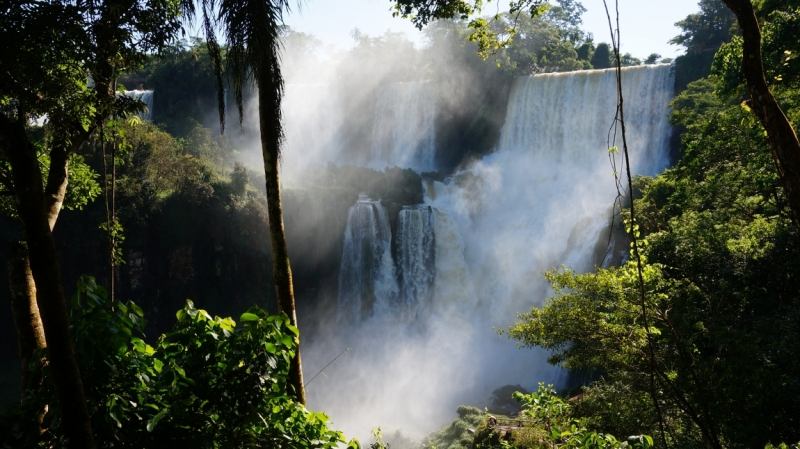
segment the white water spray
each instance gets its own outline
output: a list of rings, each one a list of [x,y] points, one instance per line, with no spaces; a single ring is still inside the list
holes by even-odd
[[[359,323],[357,319],[342,321],[332,337],[305,350],[306,370],[313,373],[328,361],[326,355],[341,352],[340,346],[353,347],[352,359],[327,369],[328,378],[308,388],[310,405],[330,412],[336,426],[351,435],[366,436],[369,429],[379,425],[386,429],[400,428],[419,436],[448,422],[458,404],[485,405],[491,390],[510,383],[534,390],[538,381],[558,383],[564,373],[546,364],[543,350],[518,350],[513,342],[496,335],[491,326],[503,328],[514,322],[514,314],[541,305],[551,292],[541,272],[565,263],[580,272],[591,270],[606,242],[600,237],[612,218],[612,205],[617,194],[609,158],[607,138],[616,107],[616,78],[612,69],[533,76],[517,79],[511,91],[506,120],[497,150],[446,181],[431,184],[425,206],[403,210],[397,232],[405,237],[397,243],[400,274],[422,284],[431,304],[430,312],[413,314],[414,320],[407,321],[397,305],[390,303],[388,311]],[[669,65],[627,68],[622,71],[626,109],[628,138],[633,173],[653,175],[667,167],[670,130],[667,105],[673,94],[674,82]],[[433,293],[429,293],[429,273],[419,277],[417,267],[430,266],[428,229],[423,218],[428,210],[433,216]],[[352,308],[343,296],[340,283],[340,305],[345,311]],[[421,133],[409,131],[408,141],[418,141]]]
[[[432,86],[428,83],[420,82],[391,83],[379,89],[375,109],[375,117],[373,131],[373,150],[371,154],[369,166],[376,169],[395,166],[413,169],[418,172],[435,171],[434,159],[435,153],[435,135],[434,124],[436,112]]]

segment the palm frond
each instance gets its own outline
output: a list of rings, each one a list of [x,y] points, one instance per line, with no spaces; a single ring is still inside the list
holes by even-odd
[[[199,0],[202,4],[203,27],[216,78],[218,106],[221,126],[224,132],[225,121],[224,81],[226,77],[232,88],[240,123],[243,119],[244,110],[243,105],[245,88],[255,83],[260,90],[267,89],[271,91],[268,97],[275,102],[270,105],[276,112],[271,126],[279,139],[283,137],[281,124],[280,101],[283,94],[283,80],[280,68],[280,33],[284,13],[290,11],[289,0]],[[224,51],[217,39],[217,29],[224,38]]]

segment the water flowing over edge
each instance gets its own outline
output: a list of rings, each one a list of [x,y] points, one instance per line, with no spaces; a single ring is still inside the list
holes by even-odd
[[[311,402],[328,410],[342,429],[361,435],[376,424],[415,432],[432,430],[461,403],[484,404],[491,389],[507,384],[519,384],[532,389],[537,381],[558,382],[564,373],[546,364],[544,350],[519,350],[491,330],[491,326],[504,327],[513,322],[514,314],[542,304],[552,292],[540,272],[563,264],[584,272],[603,261],[616,190],[609,157],[608,139],[616,104],[616,78],[612,70],[538,75],[516,79],[510,95],[507,114],[497,150],[442,182],[427,181],[425,204],[409,208],[398,215],[397,262],[393,267],[395,279],[400,278],[394,298],[382,314],[372,314],[354,328],[351,320],[342,341],[354,348],[352,362],[331,371],[330,391],[323,384],[310,391]],[[668,165],[670,130],[667,105],[672,96],[674,80],[669,65],[625,68],[623,78],[629,145],[634,173],[654,175]],[[414,302],[415,314],[402,313],[401,291],[411,291],[405,280],[432,302],[427,310]],[[432,293],[429,274],[406,276],[405,272],[417,273],[420,266],[430,267],[430,240],[434,243]],[[322,345],[309,350],[310,359],[323,359],[327,349]],[[428,210],[433,218],[433,234],[424,220]]]

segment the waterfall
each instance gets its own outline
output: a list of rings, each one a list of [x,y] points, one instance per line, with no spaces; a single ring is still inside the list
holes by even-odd
[[[486,405],[491,390],[508,384],[535,390],[537,381],[560,384],[564,372],[547,364],[547,352],[538,348],[519,350],[511,340],[498,336],[492,327],[503,329],[515,321],[515,314],[540,306],[553,292],[541,272],[562,264],[584,273],[603,262],[617,188],[612,172],[625,173],[620,154],[615,155],[616,168],[609,162],[609,146],[621,145],[621,140],[607,142],[617,103],[615,74],[612,69],[521,77],[512,86],[505,121],[496,150],[443,181],[427,181],[425,204],[405,208],[398,215],[395,247],[396,273],[391,261],[390,240],[377,239],[380,204],[363,198],[350,210],[339,281],[339,315],[363,320],[343,333],[341,325],[304,350],[307,371],[325,369],[330,378],[309,387],[309,403],[327,410],[343,431],[364,435],[378,423],[387,428],[401,428],[421,435],[441,425],[458,404]],[[650,65],[622,69],[627,135],[633,174],[654,175],[668,166],[670,132],[668,104],[673,95],[674,79],[669,65]],[[410,86],[394,86],[385,93],[387,99],[376,108],[375,133],[383,143],[375,148],[374,160],[414,159],[428,126],[400,124],[399,110],[411,110]],[[374,295],[375,279],[395,278],[400,279],[387,296]],[[344,348],[353,348],[352,361],[325,368],[327,363]],[[362,303],[381,305],[380,319],[370,318]],[[405,135],[393,134],[391,126],[406,130]]]
[[[413,169],[418,172],[435,171],[435,138],[434,121],[436,112],[432,86],[421,81],[389,84],[380,88],[376,102],[373,129],[373,149],[369,166],[376,169],[395,166]]]
[[[446,211],[424,204],[404,207],[398,214],[395,264],[388,253],[391,238],[386,210],[378,202],[369,200],[363,194],[349,212],[340,274],[338,307],[339,319],[365,319],[375,315],[381,316],[388,312],[391,316],[405,322],[423,322],[433,311],[451,313],[457,308],[474,306],[475,300],[468,267],[464,258],[464,245],[454,222]],[[377,313],[373,314],[370,304],[374,304]],[[394,275],[399,279],[396,285],[392,280]],[[463,317],[463,309],[456,313]]]
[[[448,211],[459,224],[459,229],[466,242],[467,261],[475,275],[473,280],[484,308],[498,324],[507,322],[518,312],[542,303],[550,291],[540,271],[565,264],[580,272],[590,270],[597,261],[596,252],[606,246],[600,237],[612,218],[612,205],[617,194],[609,158],[609,145],[623,145],[618,135],[616,143],[607,141],[616,106],[616,78],[613,70],[596,70],[522,77],[516,80],[511,91],[506,118],[497,150],[466,170],[441,183],[434,184],[435,197],[428,200],[430,204]],[[667,106],[673,95],[674,79],[669,65],[650,65],[622,69],[627,137],[633,174],[653,175],[666,168],[668,161],[670,129]],[[616,157],[616,170],[624,174],[620,153]]]
[[[346,227],[339,278],[337,321],[357,322],[374,315],[381,315],[386,312],[396,296],[398,291],[393,260],[391,254],[391,231],[387,211],[378,201],[373,201],[362,194],[355,205],[350,208]]]
[[[616,169],[610,164],[608,147],[622,143],[607,141],[616,106],[616,75],[613,69],[539,75],[517,78],[510,94],[506,119],[496,151],[446,181],[424,186],[430,195],[424,205],[408,206],[399,212],[397,224],[396,261],[399,293],[395,315],[425,316],[431,306],[442,311],[450,303],[480,305],[479,315],[487,312],[500,324],[532,305],[540,304],[550,291],[540,271],[564,264],[585,272],[604,259],[595,253],[605,245],[600,237],[613,217],[611,208],[617,193],[612,171],[623,172],[621,156],[616,156]],[[667,106],[673,95],[674,79],[669,65],[652,65],[622,69],[627,122],[627,135],[633,174],[655,175],[668,165],[670,127]],[[432,164],[433,146],[433,103],[426,83],[396,83],[383,88],[376,103],[374,160],[403,159],[408,161],[426,153]],[[420,153],[420,142],[430,142],[429,148]],[[354,288],[340,283],[340,293]],[[381,302],[388,307],[396,307],[393,302]]]
[[[424,316],[424,311],[430,306],[432,289],[435,272],[435,253],[434,216],[431,206],[407,206],[399,212],[397,226],[397,263],[400,279],[400,302],[411,312],[411,316]]]
[[[129,97],[142,101],[146,106],[146,111],[136,115],[145,120],[152,120],[153,114],[153,100],[154,90],[127,90],[124,94]]]

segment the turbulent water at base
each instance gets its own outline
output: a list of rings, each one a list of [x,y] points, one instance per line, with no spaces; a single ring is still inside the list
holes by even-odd
[[[547,365],[545,351],[516,349],[514,342],[498,336],[492,327],[503,328],[514,322],[515,314],[543,304],[551,291],[541,272],[563,264],[584,273],[603,260],[617,191],[612,171],[624,172],[619,154],[614,168],[610,162],[608,148],[622,141],[607,142],[616,107],[616,77],[612,69],[531,76],[517,79],[510,94],[505,124],[496,151],[442,182],[427,183],[426,204],[405,209],[398,217],[395,273],[405,302],[387,303],[388,310],[365,320],[341,322],[322,342],[303,350],[306,371],[313,375],[345,347],[353,348],[350,358],[325,369],[328,379],[308,388],[310,405],[329,411],[336,426],[354,435],[365,437],[370,428],[403,429],[419,437],[452,419],[458,404],[486,405],[492,390],[507,384],[535,388],[538,381],[559,383],[564,373]],[[628,145],[634,174],[654,175],[667,167],[670,135],[667,106],[673,94],[674,81],[669,65],[631,67],[622,70]],[[352,287],[340,285],[339,308],[354,317],[364,294],[342,295]],[[412,303],[416,313],[402,313]],[[417,140],[419,132],[409,134],[409,141]],[[348,240],[353,231],[348,221]]]
[[[362,194],[358,202],[350,208],[346,228],[339,279],[339,301],[337,315],[337,321],[355,322],[377,315],[387,312],[397,293],[398,288],[396,283],[394,264],[391,254],[391,231],[386,210],[378,201],[372,201]]]
[[[143,113],[137,114],[140,118],[147,120],[152,120],[153,114],[153,100],[154,90],[128,90],[124,92],[126,96],[142,101],[146,105],[146,109]]]

